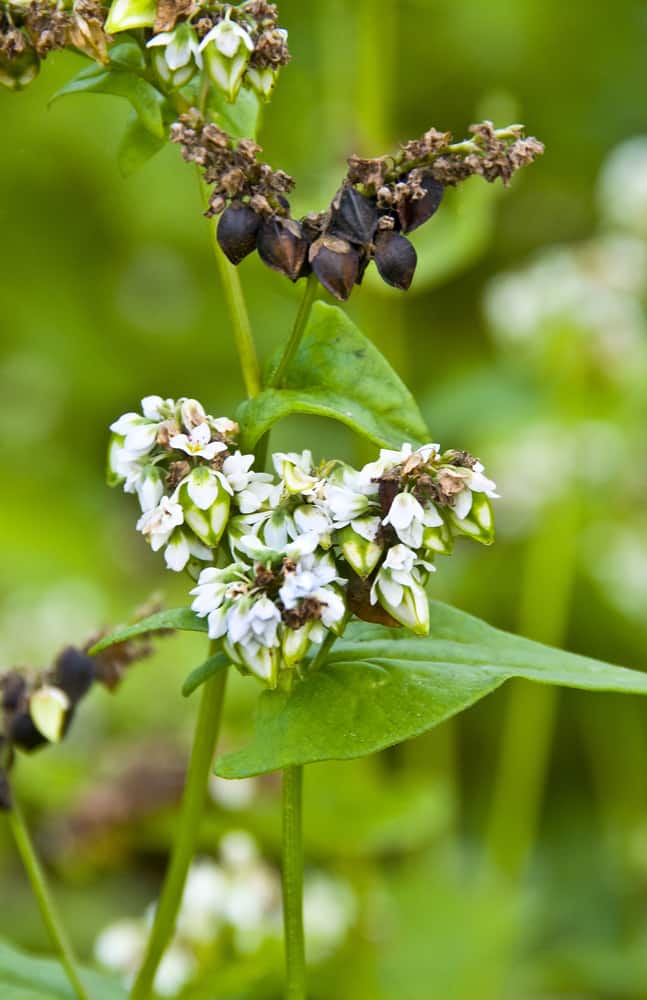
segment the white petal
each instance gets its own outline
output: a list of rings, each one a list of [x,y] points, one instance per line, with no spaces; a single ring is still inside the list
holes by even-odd
[[[165,551],[165,560],[167,568],[173,571],[178,572],[182,571],[185,567],[190,557],[190,549],[186,538],[183,532],[175,532],[168,544]]]

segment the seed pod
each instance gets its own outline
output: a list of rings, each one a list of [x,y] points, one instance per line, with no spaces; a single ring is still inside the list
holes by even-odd
[[[301,276],[303,267],[307,257],[308,243],[304,236],[303,231],[299,223],[292,219],[276,216],[262,222],[258,235],[258,243],[257,247],[259,255],[266,265],[284,275],[294,282]]]
[[[256,249],[258,233],[261,223],[261,217],[246,204],[240,201],[232,201],[219,220],[217,231],[217,237],[219,245],[232,264],[237,265],[248,255]]]
[[[345,187],[333,204],[329,230],[332,235],[359,245],[363,246],[371,241],[376,230],[378,219],[378,213],[376,201],[365,196],[352,187]]]
[[[417,254],[411,243],[403,236],[392,231],[383,231],[376,236],[374,254],[375,262],[381,277],[387,284],[402,290],[407,290],[410,286],[414,275],[417,262]]]
[[[314,272],[321,283],[330,293],[338,299],[343,301],[347,300],[358,277],[360,261],[360,254],[349,242],[330,235],[325,235],[314,243],[310,249],[309,258]]]
[[[91,687],[94,680],[94,662],[93,658],[73,647],[68,647],[62,651],[56,661],[52,677],[52,683],[67,695],[72,703],[76,703],[81,700]]]
[[[443,185],[428,174],[422,178],[421,184],[427,193],[420,199],[408,199],[401,202],[398,208],[402,232],[406,233],[411,232],[426,222],[437,210],[441,202],[444,191]]]

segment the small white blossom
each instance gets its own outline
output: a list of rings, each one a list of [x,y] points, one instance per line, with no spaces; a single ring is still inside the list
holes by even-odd
[[[192,457],[201,457],[210,462],[220,452],[227,450],[226,444],[218,441],[211,441],[211,431],[206,421],[193,427],[188,435],[184,433],[174,435],[170,440],[171,447],[184,452]]]
[[[146,46],[157,49],[163,47],[163,52],[154,52],[155,66],[161,78],[167,83],[172,83],[175,88],[184,86],[192,77],[197,69],[202,69],[203,61],[196,32],[186,20],[178,23],[172,31],[161,32],[150,39]]]
[[[231,9],[228,9],[225,18],[217,23],[203,38],[199,48],[205,57],[207,71],[213,82],[224,91],[230,101],[234,100],[238,92],[254,46],[254,42],[248,32],[240,25],[231,19]]]
[[[136,527],[148,540],[153,551],[157,551],[167,543],[174,529],[183,523],[184,517],[182,506],[167,497],[162,497],[158,506],[144,513],[137,523]]]

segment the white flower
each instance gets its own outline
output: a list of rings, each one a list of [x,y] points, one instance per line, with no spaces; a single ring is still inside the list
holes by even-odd
[[[274,453],[272,457],[274,466],[277,474],[283,481],[289,494],[302,493],[307,495],[312,491],[316,490],[320,482],[312,473],[313,465],[312,454],[309,450],[305,450],[301,453]]]
[[[146,513],[155,507],[159,504],[164,494],[164,485],[161,472],[156,466],[147,465],[143,470],[136,483],[135,487],[142,512]]]
[[[136,528],[147,538],[153,551],[157,551],[167,543],[174,529],[183,523],[184,517],[182,506],[164,495],[158,506],[144,513],[137,523]]]
[[[167,568],[176,572],[180,572],[185,568],[191,557],[204,561],[210,561],[213,557],[211,549],[202,544],[199,540],[192,535],[188,535],[180,529],[176,529],[172,535],[165,550],[165,560]]]
[[[165,399],[156,395],[152,395],[143,398],[141,401],[142,412],[145,418],[152,421],[161,422],[168,419],[173,419],[175,414],[175,401],[169,398]]]
[[[124,452],[129,454],[132,459],[141,458],[148,454],[155,445],[159,429],[159,421],[151,421],[142,415],[132,412],[123,415],[110,425],[110,430],[123,438],[123,446]]]
[[[207,417],[204,408],[200,402],[192,398],[183,397],[179,400],[180,414],[180,419],[183,426],[190,431],[202,424],[207,423]]]
[[[217,23],[205,36],[200,45],[200,50],[204,53],[207,71],[215,84],[224,90],[230,101],[234,100],[239,89],[252,52],[254,48],[254,43],[248,32],[240,25],[231,20],[231,9],[228,9],[225,18]]]
[[[254,455],[243,455],[239,450],[229,456],[223,461],[222,473],[231,488],[236,495],[236,503],[241,512],[246,514],[258,511],[263,504],[268,501],[274,489],[271,475],[251,471],[254,460]]]
[[[155,53],[156,58],[155,64],[159,74],[165,82],[172,83],[177,88],[185,85],[192,77],[197,69],[202,69],[203,61],[196,32],[187,21],[177,23],[174,30],[159,33],[149,40],[146,47],[164,47],[163,53]]]
[[[415,552],[400,543],[390,549],[371,589],[370,599],[372,604],[379,602],[392,617],[416,634],[427,635],[429,630],[429,606],[423,583],[426,574],[434,569],[433,565],[417,559]]]
[[[230,493],[231,489],[226,479],[213,470],[203,466],[198,466],[192,470],[188,477],[180,485],[176,494],[182,486],[186,485],[187,493],[191,500],[199,510],[206,511],[221,497],[223,489]]]
[[[227,614],[227,635],[230,643],[270,648],[277,646],[278,642],[277,632],[281,619],[280,613],[274,603],[268,597],[264,596],[255,601],[241,600],[233,604]]]
[[[219,22],[206,34],[201,43],[200,48],[204,49],[210,42],[225,57],[231,59],[236,55],[241,47],[246,47],[251,54],[254,48],[254,44],[250,35],[243,27],[231,19],[231,9],[228,9],[225,18]]]
[[[207,423],[200,423],[192,428],[189,435],[183,433],[175,435],[169,440],[172,448],[181,450],[192,457],[201,457],[208,461],[214,460],[215,455],[227,449],[226,444],[218,441],[210,442],[211,431]]]
[[[279,592],[280,599],[287,609],[294,609],[300,600],[310,597],[316,597],[321,588],[333,582],[339,582],[336,567],[332,558],[328,556],[318,557],[313,554],[305,555],[298,562],[294,571],[287,572],[285,582]]]
[[[105,967],[126,974],[134,974],[140,963],[146,943],[146,931],[141,920],[124,919],[111,924],[102,931],[97,938],[94,945],[94,954],[98,962]]]
[[[422,543],[425,512],[418,500],[411,493],[400,493],[394,498],[388,513],[383,519],[382,523],[386,526],[391,524],[402,542],[414,548],[419,548]]]

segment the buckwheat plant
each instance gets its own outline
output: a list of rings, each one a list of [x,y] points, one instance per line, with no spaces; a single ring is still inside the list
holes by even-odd
[[[109,8],[97,0],[3,0],[0,4],[0,82],[17,92],[31,83],[49,52],[69,47],[90,61],[56,96],[102,92],[128,99],[134,112],[118,153],[123,171],[130,172],[170,141],[197,170],[247,394],[236,414],[209,413],[197,399],[150,395],[110,425],[109,481],[136,497],[135,529],[171,572],[186,574],[187,606],[146,616],[39,675],[3,675],[0,793],[52,938],[78,998],[108,996],[99,979],[78,971],[11,792],[10,773],[16,750],[28,751],[64,736],[77,704],[95,680],[119,677],[138,637],[182,628],[207,634],[210,654],[187,678],[183,694],[202,689],[194,742],[170,864],[130,995],[135,1000],[150,997],[157,970],[173,938],[217,742],[227,671],[231,664],[260,688],[254,735],[249,745],[219,758],[215,771],[223,778],[237,778],[283,770],[283,908],[287,999],[306,998],[302,905],[301,789],[305,763],[362,756],[425,732],[514,677],[592,689],[647,693],[645,676],[510,636],[427,597],[428,584],[457,540],[493,542],[495,485],[469,450],[433,443],[413,398],[384,358],[336,304],[315,301],[322,290],[345,302],[373,262],[385,283],[406,292],[414,279],[417,255],[407,235],[433,218],[448,190],[474,175],[504,183],[544,151],[540,141],[525,137],[522,126],[473,125],[463,142],[434,127],[385,156],[351,157],[330,205],[297,219],[291,213],[292,176],[264,162],[256,138],[259,113],[290,57],[276,7],[262,0],[230,4],[201,0],[115,0]],[[306,287],[290,335],[262,378],[237,267],[254,251],[270,269]],[[342,422],[375,444],[375,458],[360,468],[311,451],[266,453],[272,425],[292,414],[316,414]]]

